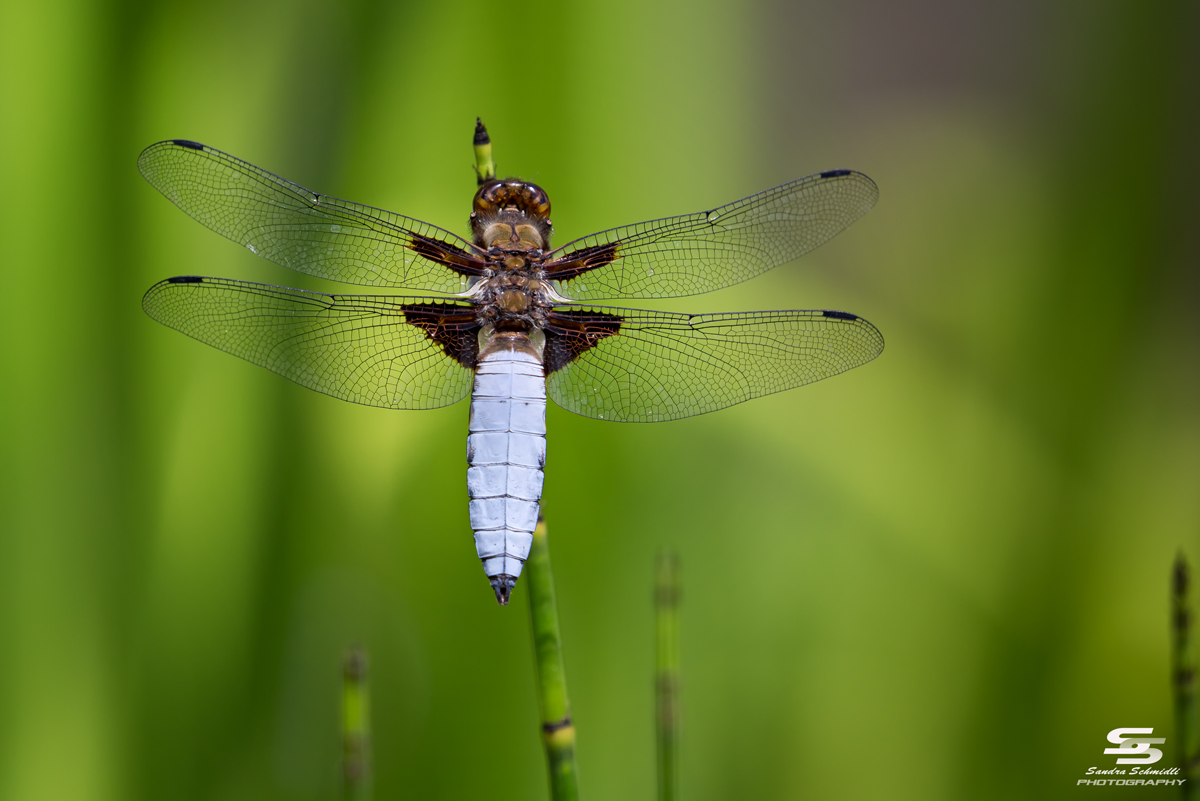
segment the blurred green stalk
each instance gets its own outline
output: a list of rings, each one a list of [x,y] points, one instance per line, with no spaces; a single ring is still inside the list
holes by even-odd
[[[343,665],[342,725],[344,798],[348,801],[367,801],[371,798],[369,752],[369,697],[366,677],[367,669],[366,653],[356,645],[347,652]]]
[[[1184,799],[1192,797],[1192,786],[1198,773],[1200,744],[1200,721],[1198,717],[1196,687],[1196,665],[1192,641],[1192,615],[1189,602],[1190,570],[1182,552],[1177,557],[1173,571],[1172,592],[1173,690],[1175,711],[1177,758],[1185,782],[1182,787]]]
[[[577,770],[575,756],[575,731],[570,715],[554,587],[548,548],[546,523],[540,519],[534,533],[530,554],[525,566],[525,583],[528,591],[543,739],[547,760],[552,801],[578,801]]]
[[[679,684],[679,560],[675,552],[663,551],[657,559],[655,577],[656,663],[656,717],[658,801],[674,801],[678,796],[679,706],[678,698]]]

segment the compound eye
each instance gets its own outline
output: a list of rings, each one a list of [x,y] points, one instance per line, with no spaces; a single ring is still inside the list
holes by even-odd
[[[495,210],[499,202],[501,202],[505,193],[503,183],[499,181],[493,181],[479,188],[473,202],[473,206],[476,212],[487,212]]]
[[[550,202],[546,193],[539,186],[532,184],[525,185],[524,198],[527,207],[531,213],[539,217],[546,217],[550,212]]]

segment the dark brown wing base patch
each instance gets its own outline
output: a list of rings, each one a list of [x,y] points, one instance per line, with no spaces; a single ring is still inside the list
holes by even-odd
[[[429,260],[441,264],[462,275],[475,276],[483,275],[486,262],[461,249],[440,240],[414,233],[408,233],[409,249]]]
[[[549,376],[554,372],[565,367],[588,350],[596,346],[600,340],[619,333],[623,318],[611,314],[579,310],[556,309],[549,314],[544,331],[546,338],[544,354],[545,375]]]
[[[572,252],[569,260],[551,262],[544,265],[547,272],[547,277],[554,280],[568,280],[594,269],[610,264],[617,258],[618,242],[600,245],[594,245]]]
[[[431,302],[432,303],[406,304],[401,305],[407,323],[423,330],[428,338],[440,346],[445,354],[468,369],[475,369],[478,355],[478,334],[479,324],[473,310],[464,310],[463,306]]]

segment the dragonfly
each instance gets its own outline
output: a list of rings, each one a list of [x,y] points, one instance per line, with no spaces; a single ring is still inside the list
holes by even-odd
[[[506,605],[530,551],[545,479],[547,399],[578,415],[606,421],[649,422],[687,418],[814,382],[869,362],[881,353],[885,342],[876,327],[858,315],[833,309],[687,314],[593,305],[593,301],[681,297],[728,287],[785,264],[827,242],[873,207],[879,195],[875,182],[860,172],[841,168],[811,175],[709,210],[608,229],[553,248],[550,198],[540,185],[514,178],[497,179],[487,128],[477,120],[474,140],[477,180],[467,238],[414,218],[320,194],[209,146],[181,138],[152,144],[139,155],[138,168],[151,185],[195,220],[265,259],[305,274],[348,284],[415,290],[419,295],[338,295],[222,278],[179,275],[156,284],[144,295],[143,308],[156,321],[317,391],[351,402],[390,409],[419,410],[448,406],[470,396],[467,454],[468,510],[477,553],[499,605]]]

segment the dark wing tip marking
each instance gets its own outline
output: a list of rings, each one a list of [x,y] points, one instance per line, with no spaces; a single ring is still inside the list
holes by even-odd
[[[814,250],[864,215],[878,200],[878,188],[868,176],[851,169],[838,168],[807,176],[708,210],[609,229],[577,239],[552,251],[544,265],[548,278],[564,282],[564,292],[575,301],[623,297],[677,297],[706,292],[739,283]],[[573,280],[590,271],[596,271],[586,280]]]
[[[833,311],[827,310],[822,312],[824,317],[829,318],[850,321],[856,321],[860,319],[857,315],[850,313],[838,311]]]
[[[202,144],[191,140],[181,139],[171,140],[172,144],[194,150],[203,151],[205,146]]]
[[[178,276],[167,279],[167,283],[176,284],[203,283],[204,278],[200,276]]]

